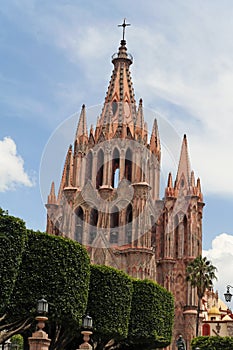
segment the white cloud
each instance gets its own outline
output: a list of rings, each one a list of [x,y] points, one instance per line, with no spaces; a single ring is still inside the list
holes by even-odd
[[[26,172],[25,173],[24,166],[24,162],[20,155],[17,154],[17,150],[15,142],[10,137],[6,137],[2,140],[0,140],[0,192],[5,192],[5,191],[14,189],[16,185],[22,185],[30,187],[34,185]]]
[[[233,236],[226,233],[222,233],[215,238],[212,242],[212,246],[209,250],[203,251],[203,256],[207,257],[217,269],[217,274],[218,280],[214,284],[214,290],[218,290],[220,299],[224,300],[224,295],[223,295],[226,291],[226,287],[228,284],[233,285]],[[231,290],[232,295],[233,294],[233,290]]]

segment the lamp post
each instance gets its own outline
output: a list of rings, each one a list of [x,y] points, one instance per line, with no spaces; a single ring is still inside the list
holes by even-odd
[[[231,285],[227,285],[227,289],[226,293],[224,293],[225,298],[226,302],[230,302],[232,297],[232,294],[230,292],[230,288],[233,288]]]
[[[79,349],[86,349],[91,350],[92,348],[93,347],[89,344],[90,336],[92,333],[93,335],[92,328],[92,319],[88,314],[84,316],[83,315],[82,324],[82,329],[81,334],[83,334],[83,338],[84,342],[80,345]]]
[[[31,335],[33,336],[28,338],[30,350],[48,350],[50,345],[51,339],[48,338],[48,334],[42,329],[45,327],[45,322],[49,319],[45,316],[48,312],[48,302],[43,298],[37,301],[37,310],[38,316],[36,316],[37,324],[37,329],[38,330]]]

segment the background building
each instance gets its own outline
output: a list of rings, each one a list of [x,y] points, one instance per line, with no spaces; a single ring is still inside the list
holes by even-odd
[[[219,299],[218,293],[213,291],[207,291],[202,301],[203,302],[202,309],[202,336],[226,336],[233,337],[233,315],[231,311],[221,299]]]

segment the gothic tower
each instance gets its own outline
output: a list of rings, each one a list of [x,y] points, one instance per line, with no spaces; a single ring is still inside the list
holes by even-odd
[[[73,146],[69,146],[66,157],[58,195],[56,196],[53,182],[47,204],[47,233],[61,235],[76,240],[86,246],[93,263],[109,265],[123,270],[134,277],[153,279],[173,293],[175,298],[175,315],[174,338],[182,333],[188,342],[195,336],[196,295],[186,281],[186,267],[189,262],[202,252],[202,214],[203,202],[199,179],[195,183],[194,174],[190,169],[186,135],[183,140],[178,169],[174,185],[170,173],[164,197],[160,200],[160,171],[161,149],[157,121],[154,122],[150,138],[148,134],[147,125],[144,120],[144,111],[142,98],[136,104],[130,69],[134,59],[127,51],[124,34],[118,52],[112,56],[113,70],[101,113],[97,120],[95,129],[91,126],[88,133],[85,106],[82,106]],[[174,343],[170,349],[176,349]]]

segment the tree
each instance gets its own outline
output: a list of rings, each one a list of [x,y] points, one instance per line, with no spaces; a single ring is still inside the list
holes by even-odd
[[[133,293],[129,326],[128,336],[125,343],[126,346],[122,346],[122,349],[128,349],[132,350],[141,349],[148,349],[163,348],[167,346],[171,343],[172,331],[174,316],[174,300],[173,295],[164,288],[155,282],[150,280],[145,280],[133,279]]]
[[[7,314],[6,310],[9,303],[20,268],[23,253],[25,245],[27,231],[26,230],[25,223],[20,219],[13,216],[8,215],[8,212],[0,208],[0,302],[0,343],[7,339],[11,336],[11,333],[4,332],[7,325],[9,332],[13,332],[21,326],[17,321],[13,320],[9,324],[9,320],[7,320]]]
[[[14,290],[7,308],[7,320],[10,322],[16,321],[22,326],[16,333],[21,333],[27,338],[30,333],[24,333],[33,322],[36,315],[36,308],[37,300],[43,296],[49,301],[49,310],[47,326],[48,333],[52,340],[50,347],[51,350],[60,349],[64,349],[78,331],[82,315],[85,313],[87,301],[90,271],[90,263],[88,255],[85,249],[77,242],[60,237],[54,236],[39,232],[28,231],[28,237],[22,260],[22,264],[16,281]],[[26,340],[23,346],[27,346]],[[9,326],[5,329],[9,331]]]
[[[217,278],[215,274],[216,269],[207,258],[200,255],[200,256],[196,257],[193,261],[189,263],[186,270],[187,276],[187,281],[189,281],[192,287],[196,288],[197,292],[198,300],[197,310],[196,327],[196,336],[198,336],[199,330],[199,322],[201,307],[201,300],[203,297],[205,293],[206,289],[210,289],[213,285],[213,280]]]
[[[194,350],[198,348],[201,350],[217,350],[221,349],[228,350],[232,350],[233,348],[233,337],[211,336],[198,336],[200,337],[193,338],[191,342],[191,344],[192,350]]]
[[[91,274],[87,309],[94,321],[94,339],[97,343],[96,349],[103,349],[111,340],[111,344],[117,343],[122,339],[126,338],[128,333],[128,327],[131,308],[131,304],[133,289],[132,279],[126,274],[124,272],[108,266],[92,265],[91,268]]]

